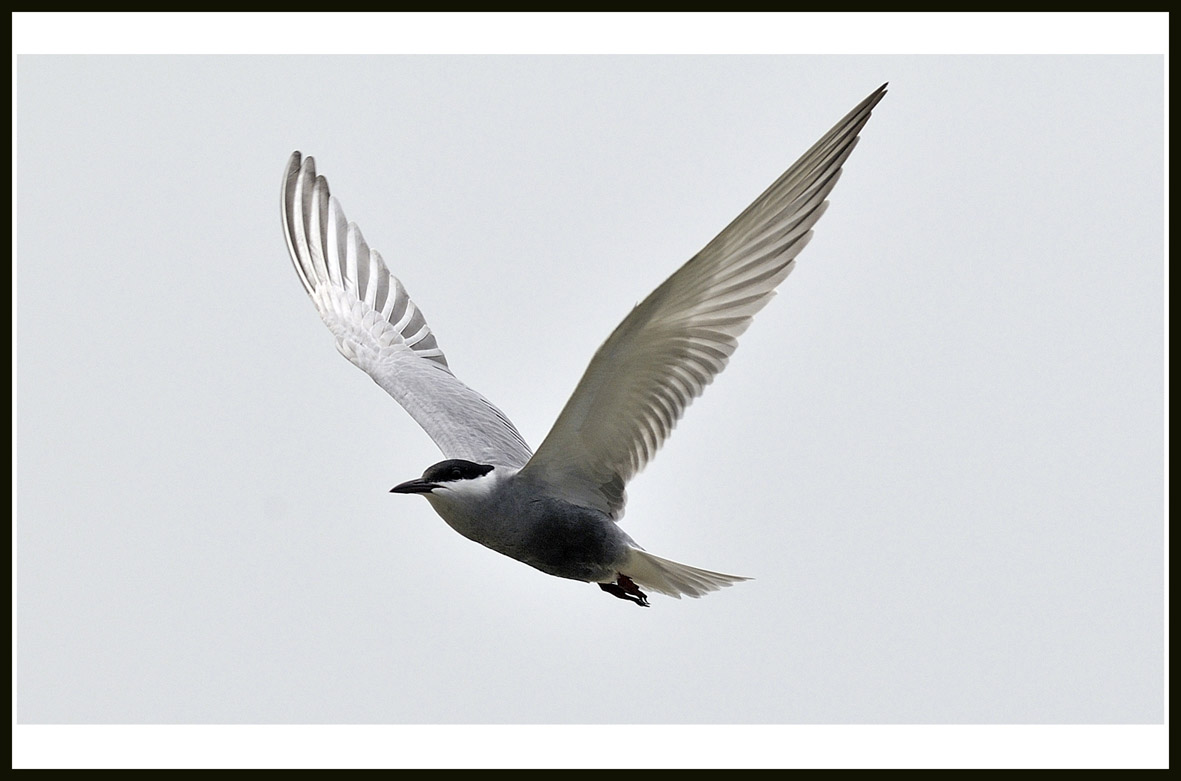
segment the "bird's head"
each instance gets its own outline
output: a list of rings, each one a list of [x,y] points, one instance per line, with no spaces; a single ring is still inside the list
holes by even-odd
[[[426,469],[421,478],[402,483],[391,489],[392,493],[433,495],[436,491],[467,493],[492,481],[486,479],[495,468],[491,465],[480,464],[461,459],[450,459],[435,464]]]

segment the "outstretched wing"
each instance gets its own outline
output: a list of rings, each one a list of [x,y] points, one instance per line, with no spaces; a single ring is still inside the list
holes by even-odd
[[[432,332],[397,278],[391,274],[379,254],[368,247],[355,223],[347,222],[337,199],[331,196],[326,178],[316,175],[313,157],[302,158],[297,150],[289,160],[282,186],[283,223],[288,247],[296,272],[326,325],[336,338],[337,349],[398,401],[436,443],[446,458],[460,458],[483,464],[519,467],[528,461],[531,451],[509,419],[485,398],[455,378]]]
[[[620,517],[623,511],[626,484],[655,454],[685,410],[725,366],[741,335],[794,267],[794,259],[811,238],[811,229],[827,207],[826,200],[874,107],[885,94],[885,84],[843,118],[711,242],[633,309],[595,354],[581,380],[552,429],[519,476],[537,480],[537,485],[560,485],[563,497]]]

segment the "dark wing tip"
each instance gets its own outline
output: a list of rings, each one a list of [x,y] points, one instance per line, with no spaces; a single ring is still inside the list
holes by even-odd
[[[863,100],[861,104],[850,113],[855,114],[859,112],[872,110],[884,97],[887,93],[887,89],[889,82],[885,82],[872,93]]]

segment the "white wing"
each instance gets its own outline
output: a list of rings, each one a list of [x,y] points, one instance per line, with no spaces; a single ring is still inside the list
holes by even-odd
[[[338,351],[369,375],[411,414],[448,458],[463,458],[477,463],[519,467],[527,462],[532,452],[504,413],[455,377],[423,316],[397,279],[389,271],[378,253],[369,249],[355,223],[348,223],[324,176],[316,176],[313,158],[294,153],[289,160],[282,188],[283,223],[289,251],[300,280],[335,339]]]
[[[539,449],[519,475],[537,480],[539,485],[560,485],[562,496],[620,518],[625,502],[624,486],[654,455],[689,405],[725,366],[743,332],[794,266],[794,259],[811,238],[811,229],[827,207],[826,199],[871,112],[885,94],[885,84],[842,119],[710,243],[632,310],[595,354],[574,393]]]

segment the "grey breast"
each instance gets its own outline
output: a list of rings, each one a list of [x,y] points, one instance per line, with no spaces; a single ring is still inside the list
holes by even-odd
[[[529,501],[527,511],[530,520],[522,529],[518,540],[520,560],[551,575],[580,580],[592,581],[613,579],[616,575],[615,567],[625,558],[629,538],[610,517],[598,510],[579,506],[557,499],[546,497],[538,497]]]

